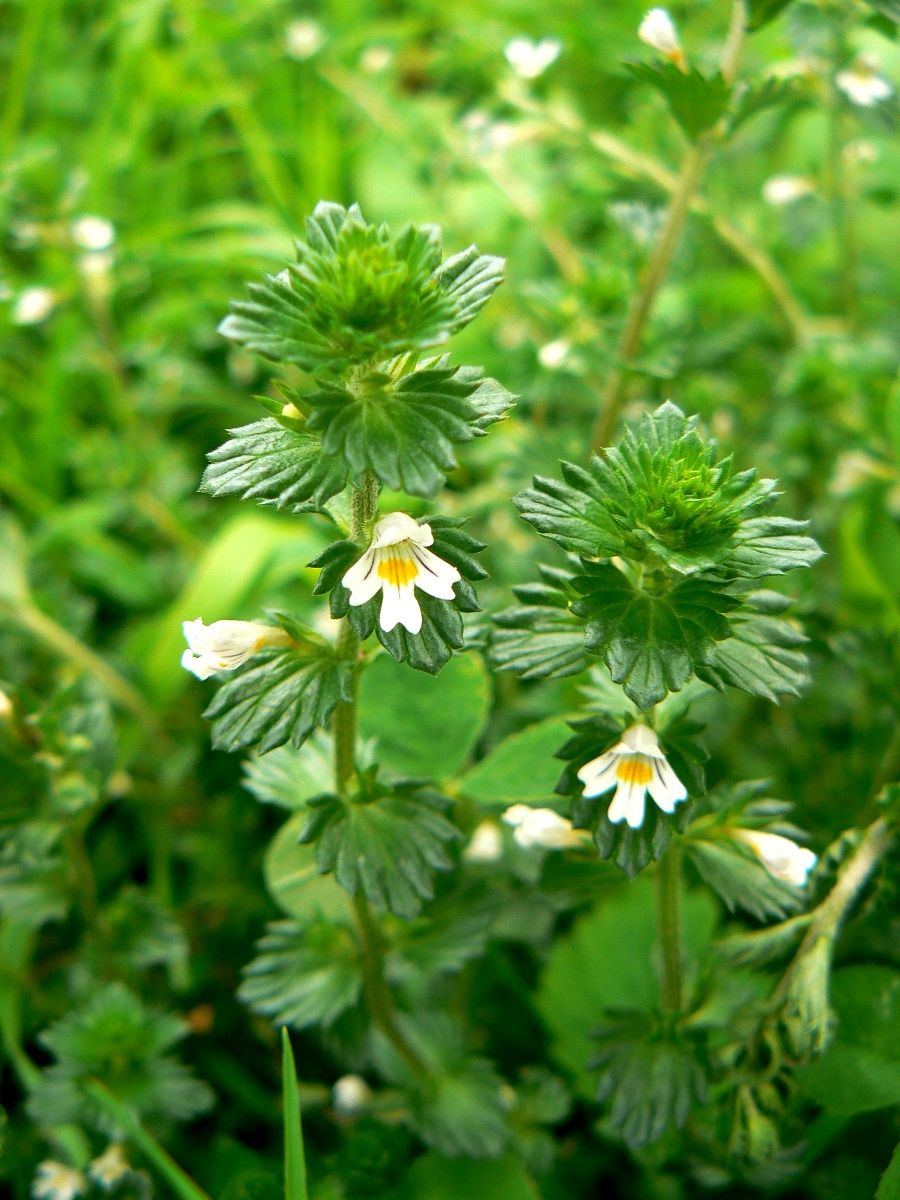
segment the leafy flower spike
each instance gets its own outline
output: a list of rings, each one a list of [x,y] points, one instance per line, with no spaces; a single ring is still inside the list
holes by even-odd
[[[253,654],[267,646],[288,646],[292,640],[285,630],[264,624],[237,620],[219,620],[206,627],[202,618],[182,623],[183,632],[188,645],[181,658],[181,665],[203,681],[218,672],[234,670],[248,660]]]
[[[343,576],[342,583],[350,591],[349,604],[354,607],[366,604],[382,589],[383,596],[379,622],[382,629],[389,632],[400,623],[409,633],[418,634],[422,626],[422,613],[415,595],[416,587],[439,599],[454,600],[453,586],[462,577],[457,569],[427,549],[435,541],[429,524],[420,524],[404,513],[395,512],[386,515],[376,523],[371,544],[367,551]]]
[[[687,799],[687,791],[660,749],[656,734],[647,725],[637,724],[628,729],[617,744],[579,769],[577,775],[584,785],[584,796],[591,799],[617,787],[608,811],[608,820],[616,825],[624,820],[631,828],[638,829],[643,824],[647,791],[659,808],[666,813],[672,813],[677,802]]]
[[[769,832],[749,829],[737,829],[732,832],[734,838],[747,846],[774,877],[795,887],[803,887],[806,883],[807,877],[817,861],[817,855],[807,848],[800,846],[790,838]]]

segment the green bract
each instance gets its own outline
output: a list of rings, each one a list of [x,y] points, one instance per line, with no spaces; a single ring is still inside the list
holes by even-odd
[[[768,514],[777,494],[773,480],[758,479],[754,470],[734,473],[730,457],[717,459],[715,441],[702,438],[695,418],[688,418],[667,402],[586,469],[562,463],[562,481],[539,478],[515,500],[523,517],[547,537],[581,559],[575,574],[554,573],[551,588],[518,593],[525,604],[500,615],[494,654],[498,664],[533,676],[570,674],[582,668],[573,617],[582,622],[584,651],[601,656],[614,679],[640,708],[647,709],[698,675],[719,688],[729,684],[768,698],[797,691],[805,675],[801,633],[778,615],[789,603],[773,593],[752,589],[763,578],[816,562],[823,552],[803,531],[805,523]]]
[[[357,204],[347,209],[335,203],[321,202],[307,221],[307,239],[296,243],[298,260],[279,275],[267,276],[263,284],[250,284],[251,300],[234,302],[233,311],[220,326],[223,335],[280,362],[293,363],[309,371],[339,375],[341,366],[371,364],[405,353],[439,345],[474,318],[502,280],[503,259],[479,255],[474,245],[443,262],[439,230],[435,226],[407,226],[394,236],[387,226],[366,223]]]

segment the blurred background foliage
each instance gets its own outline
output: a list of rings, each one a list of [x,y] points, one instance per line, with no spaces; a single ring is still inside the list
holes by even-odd
[[[7,2],[0,17],[2,264],[0,268],[0,684],[4,693],[0,868],[0,1012],[6,1060],[1,1100],[9,1115],[0,1186],[21,1198],[48,1145],[21,1103],[54,1042],[36,1036],[75,1006],[121,1001],[120,986],[188,1020],[183,1056],[217,1096],[214,1108],[163,1140],[216,1197],[240,1177],[258,1179],[228,1196],[264,1195],[279,1148],[278,1053],[274,1031],[235,999],[241,971],[275,906],[263,884],[263,851],[285,815],[251,800],[234,761],[209,750],[202,688],[179,667],[183,618],[255,617],[266,607],[318,613],[307,563],[327,541],[314,520],[278,516],[195,494],[206,452],[259,412],[250,396],[272,391],[269,366],[224,342],[215,328],[246,279],[282,268],[304,216],[321,197],[361,204],[368,219],[441,223],[448,253],[471,243],[509,259],[507,283],[457,350],[521,396],[515,417],[463,453],[450,489],[467,494],[458,509],[488,545],[482,603],[496,611],[540,561],[560,561],[517,519],[509,497],[560,458],[584,459],[600,391],[685,142],[661,98],[622,65],[647,55],[637,40],[639,2],[354,0],[307,6],[275,0],[68,0]],[[746,42],[742,74],[790,80],[782,101],[745,123],[716,155],[648,327],[626,417],[670,397],[705,421],[737,459],[783,481],[786,511],[809,518],[829,557],[792,585],[810,638],[814,681],[804,697],[777,708],[743,696],[707,706],[712,781],[767,775],[820,847],[863,814],[897,747],[900,401],[896,370],[898,146],[893,98],[872,108],[847,103],[833,77],[865,53],[889,79],[900,69],[893,5],[797,0]],[[492,806],[549,796],[557,773],[551,758],[577,694],[569,681],[529,686],[477,672],[450,775],[470,763],[465,804]],[[522,930],[466,978],[466,998],[483,1046],[509,1072],[546,1054],[553,975],[534,999],[541,957]],[[394,1178],[412,1151],[403,1128],[336,1121],[325,1102],[338,1069],[326,1043],[297,1039],[314,1165],[343,1179],[349,1198]],[[816,1198],[869,1196],[891,1149],[890,1118],[866,1116],[868,1148],[854,1136],[854,1116],[824,1109],[800,1172],[779,1186]],[[580,1098],[572,1116],[548,1103],[566,1167],[545,1184],[547,1196],[633,1195],[634,1169],[618,1145],[595,1133],[596,1112]],[[728,20],[726,4],[673,4],[690,61],[713,67]],[[897,958],[897,925],[877,906],[851,933],[844,955],[890,964]],[[524,80],[503,52],[519,36],[559,38],[560,54],[538,77]],[[552,925],[586,900],[577,876],[548,883],[542,918]],[[652,1150],[640,1195],[689,1196],[678,1173],[657,1172]],[[396,743],[398,721],[370,716],[365,736]],[[442,1197],[439,1169],[424,1161],[420,1195]],[[800,177],[798,195],[778,203],[772,177]],[[496,1196],[533,1195],[509,1167]],[[481,761],[504,736],[529,728],[501,759]],[[208,1089],[193,1082],[183,1115],[203,1109]],[[394,752],[420,763],[422,751],[399,740]],[[575,1070],[565,1050],[550,1065]]]

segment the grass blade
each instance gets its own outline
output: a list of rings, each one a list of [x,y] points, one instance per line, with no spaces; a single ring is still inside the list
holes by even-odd
[[[283,1068],[283,1094],[285,1161],[285,1200],[308,1200],[305,1155],[303,1141],[299,1094],[293,1053],[287,1029],[282,1026]]]

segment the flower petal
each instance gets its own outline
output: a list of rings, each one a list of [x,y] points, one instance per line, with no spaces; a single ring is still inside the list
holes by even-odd
[[[617,781],[617,756],[607,754],[594,761],[598,763],[608,760],[601,770],[588,770],[595,765],[590,763],[578,771],[578,777],[584,784],[583,795],[589,799],[603,794],[615,785]]]
[[[684,800],[687,796],[687,791],[666,759],[664,757],[652,760],[653,775],[647,786],[653,800],[661,810],[667,813],[672,813],[677,802]]]
[[[446,562],[430,551],[423,547],[410,544],[410,551],[419,569],[415,585],[436,598],[448,600],[454,599],[453,585],[462,578],[456,567]]]
[[[413,583],[409,582],[401,586],[385,585],[383,589],[383,597],[379,620],[382,629],[386,632],[392,631],[399,623],[412,634],[419,634],[422,624],[422,613],[416,597]]]
[[[615,824],[625,820],[631,828],[636,829],[640,827],[644,817],[646,788],[644,784],[633,782],[620,782],[608,812],[608,819]]]
[[[374,548],[370,548],[344,575],[341,582],[351,593],[349,600],[350,605],[358,606],[366,603],[374,597],[382,585],[382,580],[377,571],[377,555]]]

